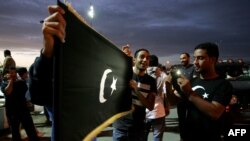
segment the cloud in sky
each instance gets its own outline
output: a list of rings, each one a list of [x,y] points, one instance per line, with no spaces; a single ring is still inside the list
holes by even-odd
[[[221,56],[224,58],[242,58],[250,60],[249,56],[250,48],[250,1],[248,0],[187,0],[145,0],[141,1],[127,0],[69,0],[74,8],[100,33],[109,39],[119,47],[125,44],[129,43],[134,51],[139,48],[146,48],[150,50],[152,54],[158,55],[162,60],[170,58],[172,61],[175,55],[178,61],[178,54],[185,51],[192,53],[195,46],[202,42],[210,41],[218,43],[220,46]],[[17,0],[10,0],[0,4],[0,50],[8,48],[14,51],[30,51],[23,48],[35,49],[38,53],[42,45],[42,37],[40,20],[44,19],[48,15],[47,6],[56,3],[56,1],[46,0],[27,0],[23,1]],[[93,20],[86,16],[91,2],[94,6],[95,12],[95,16]]]

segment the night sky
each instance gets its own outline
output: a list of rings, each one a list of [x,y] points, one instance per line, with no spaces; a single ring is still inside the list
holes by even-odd
[[[146,48],[153,54],[158,55],[162,64],[167,60],[173,63],[179,63],[179,54],[183,52],[188,52],[192,55],[194,47],[200,43],[209,41],[217,43],[220,47],[220,55],[222,59],[230,58],[235,59],[242,58],[249,61],[250,57],[250,0],[139,0],[69,0],[71,4],[85,19],[93,28],[115,44],[119,48],[123,45],[130,44],[133,51],[140,48]],[[0,53],[5,49],[11,49],[13,58],[17,61],[17,65],[29,66],[33,62],[34,58],[38,55],[43,44],[42,37],[40,20],[42,20],[48,15],[47,6],[51,4],[55,4],[56,0],[5,0],[0,5]],[[94,7],[95,17],[91,20],[87,14],[91,3]],[[0,62],[3,62],[3,52],[0,56]]]

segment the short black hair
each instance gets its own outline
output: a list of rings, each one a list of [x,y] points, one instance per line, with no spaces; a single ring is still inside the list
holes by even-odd
[[[186,52],[182,52],[184,53],[181,53],[181,55],[184,54],[188,57],[190,57],[190,54]]]
[[[159,64],[158,57],[155,55],[150,55],[150,60],[149,58],[150,61],[149,66],[158,66]]]
[[[18,68],[17,71],[18,75],[21,76],[26,73],[28,72],[26,68],[24,67],[20,67],[22,68]]]
[[[136,51],[134,54],[135,59],[136,58],[139,52],[142,51],[146,51],[148,53],[150,52],[146,49],[142,48],[137,50]]]
[[[219,55],[219,49],[217,44],[210,42],[204,42],[206,43],[202,43],[196,46],[194,50],[201,49],[205,49],[206,50],[209,57],[215,57],[217,62]]]
[[[4,49],[4,56],[11,55],[11,51],[6,49],[5,51]]]

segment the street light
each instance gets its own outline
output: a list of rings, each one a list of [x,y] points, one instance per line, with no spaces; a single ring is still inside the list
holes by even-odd
[[[92,4],[91,3],[90,8],[88,12],[88,16],[92,19],[94,18],[94,8]]]

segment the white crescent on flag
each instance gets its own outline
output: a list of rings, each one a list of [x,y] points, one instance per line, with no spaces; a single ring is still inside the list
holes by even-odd
[[[198,89],[201,89],[205,91],[205,88],[201,86],[195,86],[191,89],[194,91]],[[203,96],[203,100],[204,99],[208,98],[209,94],[205,92],[204,93],[202,96]]]
[[[110,69],[106,69],[103,74],[101,80],[100,86],[99,99],[100,103],[102,103],[106,102],[106,99],[104,97],[104,92],[105,82],[108,74],[112,72],[112,70]]]

